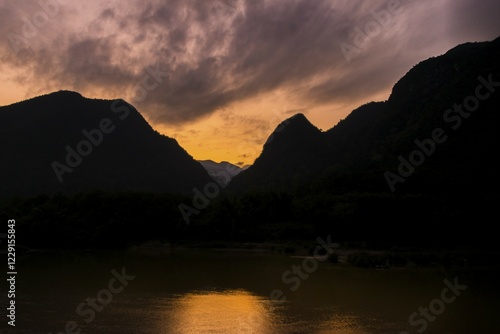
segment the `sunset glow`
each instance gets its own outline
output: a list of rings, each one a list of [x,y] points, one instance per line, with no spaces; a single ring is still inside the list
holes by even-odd
[[[267,137],[280,122],[298,112],[304,113],[317,127],[326,130],[348,115],[353,109],[369,101],[387,99],[395,82],[422,59],[440,55],[453,46],[468,41],[486,41],[497,37],[499,30],[498,15],[500,8],[498,1],[413,1],[369,1],[360,6],[348,1],[275,1],[213,0],[188,2],[175,0],[143,2],[137,0],[75,3],[59,0],[0,2],[0,105],[6,105],[25,99],[63,89],[77,91],[89,98],[123,98],[134,105],[156,130],[175,139],[196,159],[224,160],[242,165],[253,163]],[[355,48],[346,53],[345,45]]]

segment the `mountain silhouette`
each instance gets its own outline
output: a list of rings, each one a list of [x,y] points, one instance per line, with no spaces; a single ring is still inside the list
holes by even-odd
[[[315,166],[320,167],[316,162],[318,158],[325,152],[325,148],[322,142],[322,134],[320,130],[310,123],[308,119],[302,114],[297,114],[279,124],[264,145],[262,153],[256,160],[253,165],[233,179],[230,184],[230,189],[245,189],[264,184],[270,187],[276,186],[277,187],[294,179],[295,182],[299,182],[311,177]]]
[[[58,193],[75,193],[95,189],[111,191],[133,190],[158,192],[189,193],[192,188],[211,181],[205,169],[172,139],[158,133],[150,126],[134,107],[122,100],[108,100],[88,99],[76,92],[60,91],[0,108],[0,196],[47,194]]]
[[[77,195],[40,196],[0,201],[0,215],[6,220],[16,216],[25,223],[18,228],[27,245],[39,247],[72,247],[76,240],[79,247],[119,245],[150,240],[250,240],[262,242],[272,240],[313,240],[319,235],[333,235],[340,240],[372,240],[381,245],[410,245],[495,244],[485,242],[491,220],[496,214],[499,178],[495,164],[497,156],[500,96],[500,39],[489,42],[463,44],[438,57],[428,59],[415,66],[395,84],[387,101],[368,103],[359,107],[328,131],[321,131],[309,122],[303,114],[298,114],[282,122],[270,136],[254,164],[234,177],[227,186],[217,187],[203,166],[191,157],[172,139],[155,132],[134,107],[122,100],[91,100],[73,92],[62,91],[0,108],[0,200],[13,195],[64,193]],[[142,190],[164,194],[112,192],[117,190]],[[203,162],[217,174],[223,165]],[[170,224],[156,224],[158,216],[164,217]],[[137,221],[143,221],[145,228],[137,230]],[[189,192],[189,196],[165,194]],[[457,220],[465,220],[468,224],[456,224]],[[110,192],[92,192],[94,188]]]
[[[313,127],[303,115],[296,115],[282,123],[270,137],[261,155],[250,168],[233,179],[228,188],[234,191],[243,191],[252,189],[290,189],[296,186],[314,183],[320,184],[316,190],[326,189],[340,193],[355,191],[382,192],[413,192],[435,194],[473,193],[488,197],[496,194],[497,190],[490,185],[498,180],[496,169],[490,164],[497,151],[500,97],[500,38],[490,42],[467,43],[454,48],[443,55],[426,60],[413,67],[407,74],[396,83],[387,101],[367,103],[354,111],[327,132],[321,132]]]

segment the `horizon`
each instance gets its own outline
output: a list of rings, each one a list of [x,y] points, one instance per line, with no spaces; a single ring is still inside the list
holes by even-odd
[[[7,105],[29,98],[61,90],[75,91],[89,98],[116,99],[121,98],[132,104],[155,130],[176,140],[196,160],[226,161],[239,166],[253,164],[268,137],[281,122],[298,113],[303,113],[313,125],[326,132],[358,107],[369,102],[387,100],[394,84],[419,62],[442,54],[462,43],[491,41],[500,35],[500,24],[496,18],[500,4],[491,0],[485,0],[478,4],[463,0],[451,4],[446,0],[434,2],[378,1],[359,5],[344,1],[333,3],[323,0],[313,4],[300,0],[291,5],[285,1],[269,1],[217,0],[189,4],[173,1],[143,5],[135,0],[124,2],[71,4],[58,0],[46,0],[41,2],[23,1],[4,5],[0,18],[0,33],[5,37],[0,43],[0,56],[2,60],[0,105]]]

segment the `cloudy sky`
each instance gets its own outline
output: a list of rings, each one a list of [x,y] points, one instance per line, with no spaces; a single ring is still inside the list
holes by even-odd
[[[500,1],[496,0],[224,0],[169,0],[147,1],[140,0],[84,1],[56,0],[0,0],[0,106],[61,89],[74,90],[93,98],[123,98],[133,104],[158,131],[176,139],[195,158],[246,164],[253,162],[269,134],[283,120],[301,111],[319,128],[328,130],[358,106],[370,101],[387,99],[394,83],[418,62],[443,53],[458,44],[471,41],[488,41],[500,36]]]

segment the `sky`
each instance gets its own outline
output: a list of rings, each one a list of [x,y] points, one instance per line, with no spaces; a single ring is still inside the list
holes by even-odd
[[[135,106],[148,122],[159,132],[173,138],[195,158],[230,162],[241,165],[251,164],[259,155],[266,140],[279,123],[297,113],[304,113],[317,128],[328,130],[357,107],[371,101],[382,101],[388,98],[395,83],[420,61],[442,54],[460,43],[492,40],[500,36],[500,1],[496,0],[219,0],[171,0],[145,1],[141,0],[81,1],[59,0],[0,0],[0,106],[59,90],[74,90],[89,98],[124,99]]]

